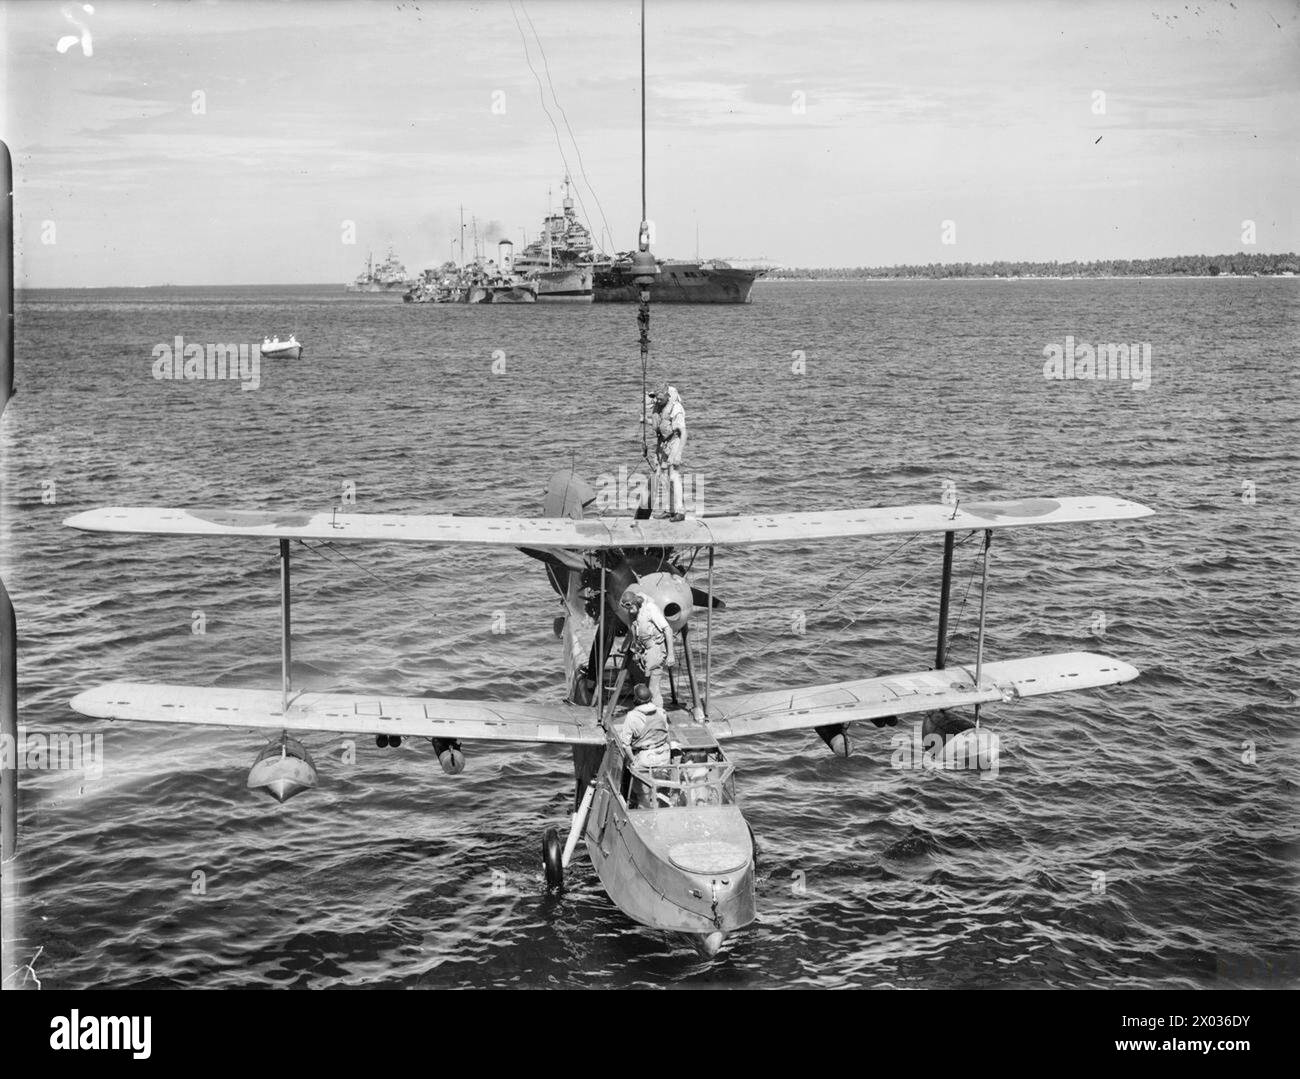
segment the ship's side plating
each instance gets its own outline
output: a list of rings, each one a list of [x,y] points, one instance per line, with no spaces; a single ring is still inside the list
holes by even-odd
[[[659,274],[650,290],[651,303],[750,303],[753,284],[763,271],[737,268],[720,261],[698,262],[666,260],[659,263]],[[616,262],[598,268],[595,275],[594,302],[638,302],[638,290],[628,266]]]

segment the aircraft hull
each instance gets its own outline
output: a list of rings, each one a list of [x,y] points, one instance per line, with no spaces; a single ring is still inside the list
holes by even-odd
[[[693,945],[711,956],[729,934],[753,922],[755,915],[753,851],[748,826],[736,805],[719,805],[630,810],[619,789],[623,758],[611,747],[607,752],[584,834],[587,849],[602,885],[614,904],[632,919],[652,929],[691,935]]]

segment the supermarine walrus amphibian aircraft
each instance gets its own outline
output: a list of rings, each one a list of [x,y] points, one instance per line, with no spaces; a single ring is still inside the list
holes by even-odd
[[[563,848],[556,827],[546,830],[542,856],[548,885],[558,888],[580,837],[610,898],[628,916],[647,927],[684,935],[706,956],[755,918],[753,838],[737,804],[733,764],[722,745],[733,739],[813,727],[836,753],[848,755],[848,725],[864,720],[891,726],[902,715],[973,707],[976,718],[943,747],[981,751],[980,705],[1127,682],[1140,673],[1133,666],[1101,655],[1078,652],[984,662],[983,644],[989,544],[995,530],[1142,518],[1153,511],[1130,500],[1093,497],[869,508],[779,514],[693,517],[677,523],[638,515],[589,516],[596,494],[579,477],[563,471],[552,478],[541,518],[122,508],[97,509],[72,516],[65,524],[86,531],[206,537],[262,537],[278,541],[281,567],[282,685],[278,690],[112,683],[79,693],[70,704],[85,717],[262,728],[278,732],[255,761],[247,783],[282,801],[317,782],[313,759],[291,733],[372,734],[381,745],[409,737],[429,737],[445,771],[454,775],[464,769],[463,739],[572,745],[576,810]],[[294,691],[290,682],[290,543],[367,541],[515,547],[543,562],[568,611],[558,628],[565,646],[566,699],[547,702],[469,700]],[[710,688],[712,619],[723,606],[713,595],[712,569],[717,548],[933,532],[945,537],[935,669],[806,687],[714,696]],[[669,711],[671,763],[639,770],[621,738],[618,723],[630,700],[627,616],[619,601],[630,588],[654,599],[678,638],[689,685],[673,685]],[[973,663],[948,668],[945,653],[954,536],[984,533],[978,652]],[[704,588],[692,584],[686,573],[701,552],[707,552]],[[692,655],[699,621],[704,621],[703,656]]]

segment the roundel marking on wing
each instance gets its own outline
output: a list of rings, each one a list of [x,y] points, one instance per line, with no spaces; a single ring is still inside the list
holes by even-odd
[[[195,509],[187,511],[194,518],[216,525],[237,527],[262,525],[280,527],[306,527],[312,522],[313,514],[299,511],[251,511],[208,509]]]
[[[974,515],[990,519],[1005,518],[1030,518],[1047,515],[1059,509],[1061,504],[1056,499],[1042,498],[1030,498],[1017,501],[1000,503],[968,503],[960,508]]]

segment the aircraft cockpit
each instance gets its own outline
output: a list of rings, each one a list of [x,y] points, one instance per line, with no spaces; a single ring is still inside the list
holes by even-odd
[[[630,809],[652,809],[728,805],[735,804],[734,768],[718,747],[692,748],[673,742],[670,763],[642,769],[633,766],[625,753],[621,794]]]

